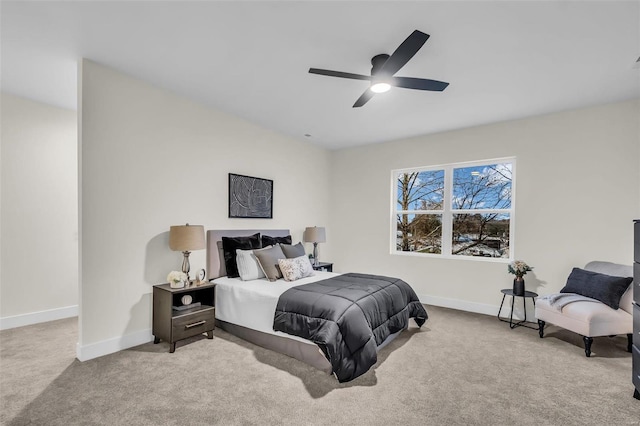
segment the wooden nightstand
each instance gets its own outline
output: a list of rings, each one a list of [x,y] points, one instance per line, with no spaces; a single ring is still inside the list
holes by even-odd
[[[188,338],[206,332],[209,339],[213,339],[213,331],[215,327],[215,284],[209,284],[178,289],[171,288],[169,284],[162,284],[153,286],[153,319],[152,332],[154,336],[154,343],[156,344],[163,340],[170,343],[170,353],[174,353],[176,341]],[[179,309],[184,306],[182,298],[187,295],[191,296],[191,303],[189,308]]]
[[[332,272],[333,267],[333,263],[319,262],[320,263],[316,266],[312,264],[314,270],[329,272]]]

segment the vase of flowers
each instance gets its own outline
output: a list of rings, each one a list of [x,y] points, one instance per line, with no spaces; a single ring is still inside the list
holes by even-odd
[[[513,283],[513,294],[516,296],[524,296],[525,292],[525,283],[523,277],[527,272],[532,270],[533,268],[528,265],[523,261],[519,260],[515,260],[508,264],[508,272],[516,276]]]
[[[172,271],[168,274],[167,279],[171,288],[184,288],[186,280],[187,280],[187,276],[184,272],[178,271]]]

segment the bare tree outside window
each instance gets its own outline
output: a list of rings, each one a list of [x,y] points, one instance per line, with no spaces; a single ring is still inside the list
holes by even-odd
[[[434,171],[418,171],[399,174],[397,180],[397,210],[405,213],[397,214],[398,250],[437,253],[441,253],[442,229],[441,211],[443,207],[444,191],[444,171],[439,169]],[[426,212],[438,211],[440,214],[431,214]],[[407,213],[420,211],[419,215]]]
[[[397,252],[411,252],[433,254],[443,254],[449,256],[473,256],[499,258],[510,258],[511,218],[513,214],[512,201],[513,161],[489,164],[479,164],[461,167],[449,165],[436,169],[402,171],[396,172],[395,231],[395,244]]]
[[[453,214],[452,254],[491,257],[509,257],[509,244],[510,214],[503,211],[511,208],[512,168],[510,163],[502,163],[476,167],[455,168],[453,171],[452,210],[461,212]]]

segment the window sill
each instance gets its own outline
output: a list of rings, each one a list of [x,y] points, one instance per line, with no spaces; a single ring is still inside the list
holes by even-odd
[[[433,259],[454,260],[475,261],[495,263],[501,263],[508,264],[514,260],[510,258],[498,258],[478,256],[447,255],[439,254],[435,254],[412,252],[403,252],[394,250],[390,252],[391,255],[402,256],[417,257]]]

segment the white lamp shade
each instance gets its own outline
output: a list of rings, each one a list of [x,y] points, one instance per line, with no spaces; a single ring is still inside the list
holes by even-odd
[[[326,233],[324,227],[307,227],[303,234],[303,241],[305,242],[322,243],[326,242]]]
[[[201,225],[188,225],[174,226],[170,226],[169,245],[170,249],[174,251],[188,251],[204,249],[205,247],[204,227]]]

